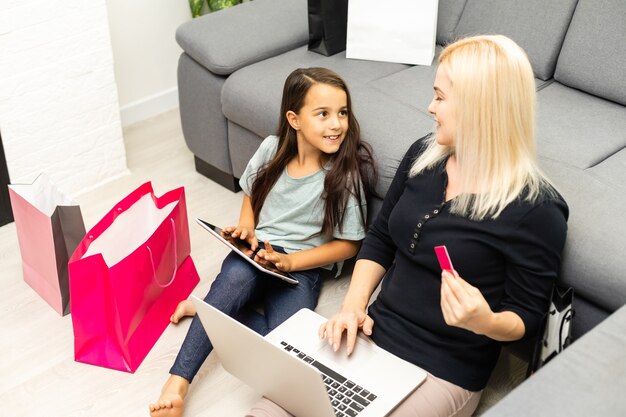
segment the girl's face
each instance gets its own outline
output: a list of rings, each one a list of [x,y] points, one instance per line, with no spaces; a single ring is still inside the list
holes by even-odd
[[[454,97],[452,88],[452,84],[443,65],[439,65],[434,82],[434,96],[427,110],[433,115],[436,122],[437,142],[442,145],[451,147],[455,145],[456,125],[456,119],[454,107]]]
[[[299,152],[308,152],[332,154],[338,151],[346,135],[348,127],[347,95],[342,89],[326,84],[317,83],[310,87],[305,98],[304,103],[298,114],[292,111],[287,112],[287,118],[292,127],[297,130],[298,146]]]

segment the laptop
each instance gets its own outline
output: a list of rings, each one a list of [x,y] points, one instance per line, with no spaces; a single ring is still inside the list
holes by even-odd
[[[196,218],[196,222],[214,237],[227,246],[249,263],[259,270],[265,273],[278,278],[290,284],[298,284],[299,282],[295,277],[288,273],[269,266],[262,265],[254,261],[254,258],[259,248],[250,255],[245,254],[252,248],[245,240],[231,238],[229,233],[225,232],[220,228],[205,221],[198,218]]]
[[[265,337],[260,335],[196,297],[192,295],[191,299],[195,306],[200,320],[216,351],[224,368],[230,373],[244,382],[297,417],[380,417],[389,413],[424,381],[427,375],[424,370],[393,355],[380,348],[364,336],[359,335],[353,352],[349,358],[345,352],[345,344],[337,353],[317,336],[319,327],[327,319],[308,309],[302,309]]]

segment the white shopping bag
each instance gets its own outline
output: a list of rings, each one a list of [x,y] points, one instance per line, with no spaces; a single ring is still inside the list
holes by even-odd
[[[392,0],[388,2],[381,2],[377,0],[350,0],[348,6],[348,15],[346,57],[348,58],[422,65],[431,65],[435,52],[438,0]]]

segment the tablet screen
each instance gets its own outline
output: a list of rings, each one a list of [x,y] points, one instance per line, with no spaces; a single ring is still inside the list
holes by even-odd
[[[253,260],[257,252],[251,252],[251,247],[246,241],[233,237],[222,229],[205,221],[200,219],[196,219],[199,224],[245,259],[259,269],[263,271],[293,284],[298,283],[297,279],[296,279],[287,272],[281,271],[271,264],[263,265]]]

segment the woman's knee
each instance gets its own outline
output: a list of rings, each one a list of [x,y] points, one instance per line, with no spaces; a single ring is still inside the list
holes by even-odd
[[[293,417],[292,415],[282,408],[273,402],[268,399],[264,397],[258,401],[248,413],[245,417]]]
[[[429,416],[470,417],[476,408],[482,392],[471,392],[444,380],[428,374],[426,381],[397,407],[391,415],[393,417],[424,416]]]

